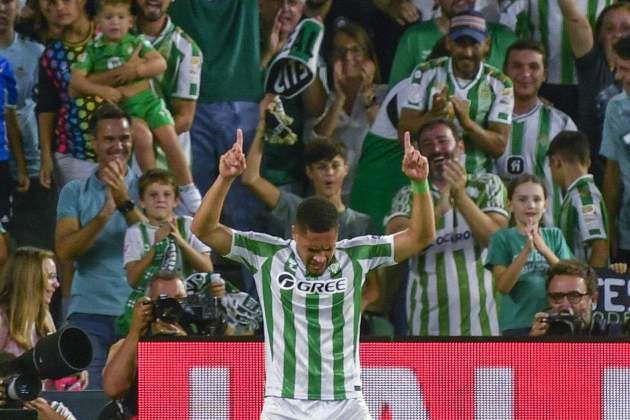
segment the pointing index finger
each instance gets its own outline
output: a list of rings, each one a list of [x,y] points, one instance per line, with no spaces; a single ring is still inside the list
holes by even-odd
[[[404,148],[405,154],[408,154],[412,149],[411,141],[410,137],[410,133],[409,131],[405,131],[404,136]]]
[[[241,129],[239,127],[236,132],[236,141],[235,143],[238,148],[238,149],[243,150],[243,133]]]

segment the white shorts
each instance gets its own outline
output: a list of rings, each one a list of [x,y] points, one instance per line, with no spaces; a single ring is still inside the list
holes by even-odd
[[[285,398],[268,396],[264,398],[264,403],[262,412],[260,416],[260,420],[366,420],[372,420],[370,414],[363,398],[357,398],[335,401],[337,400],[311,400],[289,399]]]

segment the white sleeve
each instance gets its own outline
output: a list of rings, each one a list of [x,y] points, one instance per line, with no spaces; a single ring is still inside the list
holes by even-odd
[[[141,233],[139,227],[135,224],[127,228],[125,235],[124,244],[123,263],[123,267],[126,267],[129,262],[136,261],[140,260],[144,254],[144,245]]]
[[[512,123],[512,116],[514,105],[514,92],[512,86],[507,86],[499,81],[497,79],[494,83],[495,99],[490,110],[488,117],[488,121],[502,124],[511,125]]]

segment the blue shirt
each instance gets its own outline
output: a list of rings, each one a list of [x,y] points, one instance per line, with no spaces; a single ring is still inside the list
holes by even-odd
[[[618,162],[621,178],[623,182],[624,190],[618,215],[619,241],[619,247],[625,250],[630,250],[630,96],[624,91],[612,99],[609,103],[606,112],[600,154],[610,160],[614,160]],[[610,219],[609,223],[614,222]]]
[[[0,55],[4,56],[11,64],[17,83],[17,111],[18,121],[22,136],[22,141],[29,177],[38,177],[40,165],[40,156],[37,119],[35,112],[34,89],[37,84],[38,77],[39,59],[44,49],[44,45],[24,39],[21,35],[16,34],[13,43],[5,48],[0,48]],[[13,159],[10,172],[15,176],[17,171]]]
[[[75,269],[71,291],[71,301],[68,314],[81,313],[117,316],[122,314],[127,298],[132,290],[128,285],[123,265],[123,250],[125,233],[128,227],[124,216],[119,212],[115,212],[103,229],[93,245],[74,261]],[[57,220],[69,218],[78,219],[81,229],[92,220],[103,207],[106,196],[106,185],[97,178],[96,172],[86,179],[71,181],[63,187],[60,193],[57,210]],[[129,169],[124,179],[131,199],[136,200],[138,196],[137,176]]]
[[[0,103],[4,104],[5,108],[10,107],[16,108],[17,103],[17,94],[15,77],[11,66],[6,58],[0,56]],[[9,158],[9,147],[5,124],[4,108],[0,113],[0,161],[7,161]]]

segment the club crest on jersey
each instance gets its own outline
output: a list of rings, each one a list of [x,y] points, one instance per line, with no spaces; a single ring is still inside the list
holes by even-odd
[[[291,290],[293,289],[306,294],[328,294],[341,293],[347,291],[347,280],[345,277],[339,278],[320,280],[314,280],[298,279],[292,274],[287,272],[283,272],[276,277],[276,281],[281,289],[286,290]]]

